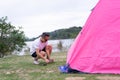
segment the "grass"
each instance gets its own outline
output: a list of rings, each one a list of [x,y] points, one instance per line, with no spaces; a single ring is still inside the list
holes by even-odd
[[[100,80],[96,78],[99,77],[109,77],[107,76],[112,77],[110,76],[114,77],[118,77],[119,79],[115,79],[118,80],[120,80],[120,75],[119,77],[119,75],[101,74],[68,74],[60,73],[58,69],[58,68],[60,65],[64,65],[66,61],[66,53],[53,53],[51,57],[55,60],[55,62],[50,64],[44,65],[44,61],[39,59],[40,63],[39,65],[35,65],[33,64],[33,60],[31,56],[30,55],[22,56],[17,56],[13,55],[8,57],[2,58],[0,60],[0,80],[73,80],[77,77],[81,77],[86,78],[83,80]],[[72,78],[70,77],[75,78],[73,79],[66,79],[68,78]],[[111,80],[109,79],[103,79],[106,80]],[[81,80],[80,79],[76,79],[77,80]],[[101,80],[103,80],[102,78]]]

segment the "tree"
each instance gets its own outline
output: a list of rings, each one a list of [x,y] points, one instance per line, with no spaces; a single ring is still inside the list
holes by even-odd
[[[16,29],[16,27],[12,25],[11,24],[11,23],[6,21],[7,19],[7,17],[2,17],[0,20],[0,58],[4,57],[5,55],[10,54],[15,50],[16,50],[20,51],[25,44],[25,37],[24,32],[20,29],[22,29],[22,27],[18,27],[18,29]]]
[[[60,40],[58,44],[57,43],[57,47],[61,52],[63,48],[63,44],[61,40]]]

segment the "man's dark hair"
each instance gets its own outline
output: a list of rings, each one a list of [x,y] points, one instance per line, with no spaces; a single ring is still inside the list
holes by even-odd
[[[51,35],[47,32],[43,32],[41,36],[42,37],[44,38],[45,36],[49,36]]]

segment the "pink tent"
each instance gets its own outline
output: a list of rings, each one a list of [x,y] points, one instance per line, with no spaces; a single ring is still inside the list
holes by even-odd
[[[67,64],[69,64],[70,68],[80,71],[84,72],[93,73],[111,73],[120,74],[120,0],[99,0],[99,1],[92,12],[91,13],[82,30],[78,35],[75,40],[68,52],[67,57]]]

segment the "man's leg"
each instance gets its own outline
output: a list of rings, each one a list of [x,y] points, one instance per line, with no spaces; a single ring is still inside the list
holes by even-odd
[[[38,60],[39,58],[45,60],[46,63],[49,63],[49,61],[46,57],[47,55],[45,51],[39,51],[41,52],[37,53]]]
[[[50,59],[50,57],[52,50],[52,46],[51,45],[47,45],[45,49],[47,54],[47,59]]]
[[[31,56],[34,58],[34,62],[32,63],[36,64],[39,64],[38,59],[39,59],[35,51]]]
[[[47,57],[47,58],[49,61],[50,62],[54,62],[54,60],[50,58],[52,51],[52,46],[51,45],[47,45],[45,49],[46,49]]]

